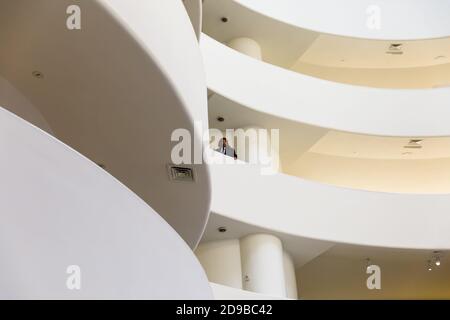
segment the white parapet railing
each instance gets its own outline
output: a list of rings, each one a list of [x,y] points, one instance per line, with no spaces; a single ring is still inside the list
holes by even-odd
[[[207,75],[207,84],[210,90],[246,107],[282,118],[325,128],[356,133],[386,136],[450,136],[450,127],[444,119],[450,118],[450,109],[447,104],[450,99],[450,87],[423,89],[388,89],[351,85],[321,79],[305,75],[266,63],[242,54],[202,33],[201,44]]]

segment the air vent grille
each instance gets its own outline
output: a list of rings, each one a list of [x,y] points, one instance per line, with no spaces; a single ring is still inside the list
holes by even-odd
[[[169,176],[172,181],[193,182],[194,182],[194,172],[192,168],[180,166],[175,166],[169,165]]]

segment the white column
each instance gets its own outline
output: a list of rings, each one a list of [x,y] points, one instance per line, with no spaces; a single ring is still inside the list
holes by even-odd
[[[239,289],[242,289],[242,279],[241,260],[240,243],[238,239],[233,239],[231,240],[225,240],[203,243],[199,245],[195,252],[196,255],[206,272],[209,281],[220,284]]]
[[[283,255],[283,250],[281,241],[275,236],[263,234],[257,234],[244,237],[240,240],[243,282],[243,289],[271,296],[286,297],[286,289],[284,276]]]
[[[286,292],[287,298],[292,299],[298,299],[297,283],[294,263],[290,254],[285,251],[283,253],[283,258],[284,272],[285,280]]]
[[[254,40],[250,38],[240,37],[242,38],[236,38],[228,42],[228,46],[243,54],[247,55],[253,58],[260,60],[262,60],[262,53],[260,45]]]

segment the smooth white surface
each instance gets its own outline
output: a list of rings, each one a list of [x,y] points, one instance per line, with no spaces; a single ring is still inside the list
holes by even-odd
[[[241,53],[251,57],[258,60],[262,60],[262,53],[261,48],[257,42],[250,38],[242,37],[240,38],[235,38],[228,42],[228,46],[233,49]]]
[[[171,134],[175,129],[184,128],[191,132],[193,145],[201,146],[201,137],[194,133],[194,120],[207,128],[207,105],[205,75],[197,39],[184,6],[180,0],[156,0],[152,1],[132,0],[81,0],[77,2],[81,8],[81,30],[67,30],[66,25],[66,10],[73,0],[0,0],[0,74],[6,79],[39,110],[57,138],[95,162],[104,165],[107,171],[123,183],[150,205],[173,227],[192,248],[196,246],[204,230],[210,209],[210,186],[208,170],[205,164],[194,165],[196,183],[175,183],[170,181],[167,171],[172,149]],[[45,76],[41,80],[31,75],[37,69]]]
[[[241,254],[243,281],[243,289],[249,291],[271,296],[286,297],[286,290],[284,274],[283,257],[283,247],[281,241],[275,236],[267,234],[257,234],[246,236],[240,240],[241,248]]]
[[[191,250],[172,228],[152,209],[132,192],[95,164],[46,133],[0,108],[0,174],[1,178],[0,191],[0,293],[1,299],[208,299],[212,297],[209,285],[203,270]],[[67,290],[66,283],[69,276],[66,271],[71,264],[81,267],[81,290]]]
[[[209,281],[217,283],[238,289],[242,289],[242,274],[241,259],[240,244],[238,239],[230,239],[228,240],[214,241],[201,243],[196,249],[195,253],[206,273],[208,277]]]
[[[240,4],[269,17],[303,28],[325,33],[347,36],[373,39],[412,40],[444,37],[450,35],[450,21],[447,16],[450,11],[450,2],[443,0],[349,0],[342,1],[328,0],[233,0]],[[380,22],[380,28],[369,28],[367,22],[373,12],[379,12]]]
[[[373,246],[432,250],[443,249],[450,249],[450,194],[404,194],[363,191],[326,185],[283,174],[261,175],[261,167],[248,165],[238,161],[236,165],[210,165],[214,192],[212,202],[212,210],[215,214],[251,225],[282,233],[300,237],[333,242]]]
[[[202,0],[183,0],[184,5],[188,13],[195,32],[198,39],[200,38],[202,27]]]
[[[435,136],[450,135],[450,128],[444,120],[450,117],[450,110],[447,105],[450,100],[450,88],[420,89],[382,89],[342,84],[307,76],[255,60],[237,52],[203,34],[201,44],[207,75],[207,82],[209,89],[244,106],[276,116],[321,127],[357,133],[391,136]]]
[[[297,283],[295,267],[291,255],[285,251],[283,253],[283,258],[284,274],[286,290],[286,297],[290,299],[297,299],[298,297]]]

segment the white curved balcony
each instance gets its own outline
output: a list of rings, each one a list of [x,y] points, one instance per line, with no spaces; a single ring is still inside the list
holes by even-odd
[[[171,163],[171,134],[175,129],[184,128],[191,132],[193,144],[201,145],[201,136],[194,132],[194,122],[199,121],[207,129],[207,112],[206,87],[202,62],[197,40],[187,13],[181,1],[101,0],[79,2],[81,18],[81,30],[69,30],[66,25],[67,9],[74,1],[32,0],[17,0],[0,2],[0,73],[5,81],[17,90],[15,99],[3,98],[14,91],[0,91],[0,98],[4,107],[39,126],[103,167],[153,207],[182,237],[191,247],[195,247],[203,232],[209,213],[210,187],[207,166],[200,164],[194,166],[196,180],[192,183],[175,183],[170,181],[167,172],[167,165]],[[29,102],[28,114],[20,108]]]
[[[427,27],[438,20],[430,18],[433,14],[444,17],[436,8],[440,6],[448,6],[447,3],[435,4],[439,1],[409,1],[407,7],[420,8],[421,20],[432,20],[427,24],[409,21],[405,24],[400,23],[401,18],[412,13],[402,9],[403,1],[376,3],[367,4],[368,13],[365,12],[365,1],[346,1],[352,7],[325,0],[313,3],[287,0],[277,1],[246,1],[224,0],[204,2],[204,23],[203,32],[217,40],[239,50],[235,45],[236,39],[251,39],[260,50],[259,57],[264,61],[284,68],[323,79],[339,82],[381,88],[430,88],[450,85],[449,71],[450,47],[449,28],[443,29],[448,34],[435,38],[431,34],[421,40],[393,36],[405,26],[409,37],[413,28],[428,32]],[[303,16],[301,20],[304,24],[311,19],[315,23],[327,25],[337,24],[331,31],[310,29],[292,24],[272,17],[283,11],[289,6],[289,14]],[[392,35],[392,39],[373,39],[370,34],[363,38],[357,33],[358,27],[351,24],[360,25],[361,29],[375,35],[386,32]],[[332,33],[348,25],[352,25],[349,29],[351,35],[336,35]],[[395,18],[395,25],[386,29],[387,12]],[[253,8],[265,7],[265,14]],[[320,18],[316,18],[313,14],[320,14]],[[388,11],[380,8],[391,7]],[[359,17],[353,17],[357,12]],[[412,14],[412,20],[417,18]]]
[[[450,116],[450,111],[447,106],[450,99],[450,89],[446,87],[430,89],[386,89],[357,86],[328,81],[304,75],[253,59],[235,51],[207,36],[202,34],[201,44],[207,75],[207,82],[209,89],[239,104],[263,113],[290,120],[315,126],[343,131],[373,135],[413,137],[418,136],[450,136],[450,129],[444,120]]]
[[[191,250],[177,233],[150,207],[132,192],[97,165],[43,131],[31,125],[27,122],[0,108],[0,173],[2,182],[0,186],[0,257],[3,262],[0,268],[0,299],[212,299],[212,293],[204,272]]]
[[[392,248],[435,250],[450,250],[450,219],[448,213],[450,206],[450,198],[448,194],[407,194],[365,191],[338,187],[310,181],[284,174],[262,175],[260,166],[247,164],[237,161],[236,164],[219,164],[211,165],[212,180],[214,191],[212,202],[212,210],[215,216],[222,217],[228,221],[237,221],[253,227],[252,232],[263,232],[267,230],[281,237],[297,237],[297,245],[303,241],[307,260],[329,248],[332,243],[343,243],[357,245]],[[207,234],[208,240],[214,240],[211,233]],[[243,227],[235,226],[236,231]]]
[[[312,2],[307,0],[232,0],[238,4],[262,15],[302,28],[335,35],[383,40],[411,40],[437,38],[450,36],[450,24],[447,14],[450,10],[450,3],[445,0],[402,0],[398,1],[370,0],[348,0],[341,2],[330,0],[321,0]],[[379,25],[371,25],[371,19],[379,19]]]

